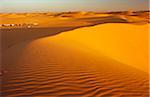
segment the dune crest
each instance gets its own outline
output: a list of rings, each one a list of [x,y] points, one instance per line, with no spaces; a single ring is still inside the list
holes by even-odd
[[[3,68],[7,70],[8,72],[2,76],[5,78],[2,81],[2,97],[34,97],[38,96],[43,97],[123,97],[149,97],[149,83],[148,74],[146,69],[147,64],[141,65],[140,62],[147,62],[142,58],[147,52],[147,37],[146,39],[147,32],[142,29],[147,29],[148,25],[142,25],[120,24],[106,24],[104,25],[99,25],[92,27],[87,27],[74,30],[55,35],[56,36],[42,38],[31,41],[25,41],[18,44],[14,45],[6,50],[3,55]],[[143,67],[143,72],[138,68]],[[139,64],[125,64],[130,63],[139,63]],[[133,60],[138,58],[143,60]],[[132,61],[128,60],[132,58]]]
[[[76,29],[75,30],[62,33],[56,36],[54,36],[54,39],[63,43],[67,43],[68,47],[71,46],[72,46],[75,48],[82,48],[83,46],[88,49],[94,50],[96,54],[99,53],[101,53],[107,56],[125,64],[127,64],[138,69],[148,72],[148,36],[149,30],[148,32],[149,24],[142,25],[124,24],[110,24],[112,23],[109,24],[97,25],[93,27],[88,27]],[[77,45],[81,44],[80,45],[80,46]]]

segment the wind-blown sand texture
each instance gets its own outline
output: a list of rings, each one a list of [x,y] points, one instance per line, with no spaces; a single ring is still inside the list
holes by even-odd
[[[71,31],[63,32],[59,34],[52,36],[37,39],[33,38],[33,40],[26,38],[20,42],[14,44],[7,48],[3,50],[3,69],[9,71],[3,75],[2,86],[2,97],[148,97],[149,91],[148,66],[147,62],[149,57],[147,56],[148,50],[148,36],[148,24],[141,25],[129,24],[118,24],[104,24],[98,25],[91,27],[87,27],[76,29]]]

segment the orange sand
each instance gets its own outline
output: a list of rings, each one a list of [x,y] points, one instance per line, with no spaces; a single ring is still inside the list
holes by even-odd
[[[102,24],[104,25],[100,25],[92,27],[79,29],[63,33],[59,35],[58,35],[54,38],[58,44],[67,44],[64,46],[83,49],[87,50],[90,49],[89,52],[95,52],[98,56],[98,54],[102,54],[106,56],[114,59],[120,62],[131,66],[144,71],[147,72],[148,72],[148,41],[149,25],[147,24],[143,25],[123,24]]]
[[[39,39],[33,40],[23,41],[8,48],[4,50],[3,59],[4,64],[3,68],[9,71],[3,76],[2,87],[2,95],[5,97],[148,97],[148,87],[149,83],[148,78],[147,61],[148,43],[147,45],[148,24],[143,25],[123,24],[105,24],[103,25],[99,25],[92,27],[82,28],[75,30],[62,33],[51,37],[47,37]]]

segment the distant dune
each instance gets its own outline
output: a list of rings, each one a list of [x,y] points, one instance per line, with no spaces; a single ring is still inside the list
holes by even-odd
[[[140,22],[148,23],[149,21],[149,12],[115,12],[117,13],[109,12],[104,13],[92,12],[88,12],[80,11],[78,12],[66,12],[54,13],[50,12],[46,13],[7,13],[0,13],[0,17],[1,19],[0,24],[15,23],[30,23],[35,22],[41,24],[38,26],[42,27],[63,26],[64,22],[67,26],[75,26],[84,25],[88,25],[96,21],[102,21],[99,23],[109,23],[120,22],[137,23],[142,23]]]
[[[24,38],[25,40],[15,44],[4,50],[3,55],[3,69],[9,71],[3,75],[2,86],[2,96],[5,97],[39,97],[92,97],[149,97],[148,61],[148,28],[149,24],[140,25],[134,24],[111,23],[109,24],[103,24],[91,27],[86,27],[77,29],[70,31],[65,32],[52,36],[36,39],[34,36],[32,41],[31,36],[35,34],[31,34],[30,39]],[[18,33],[17,30],[13,30],[13,34]],[[29,30],[21,29],[24,31],[31,31]],[[22,39],[25,35],[21,35]],[[50,32],[53,30],[49,30]],[[9,29],[6,30],[10,31]]]

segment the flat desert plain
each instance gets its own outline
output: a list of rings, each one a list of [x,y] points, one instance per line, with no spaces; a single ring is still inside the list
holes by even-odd
[[[148,59],[148,54],[149,16],[149,12],[111,12],[107,13],[85,12],[64,12],[62,13],[10,13],[8,14],[4,13],[0,14],[1,33],[2,60],[1,71],[1,96],[4,97],[149,97],[149,82]],[[22,24],[26,24],[26,26],[22,26]],[[37,24],[35,25],[28,25],[30,24]]]

